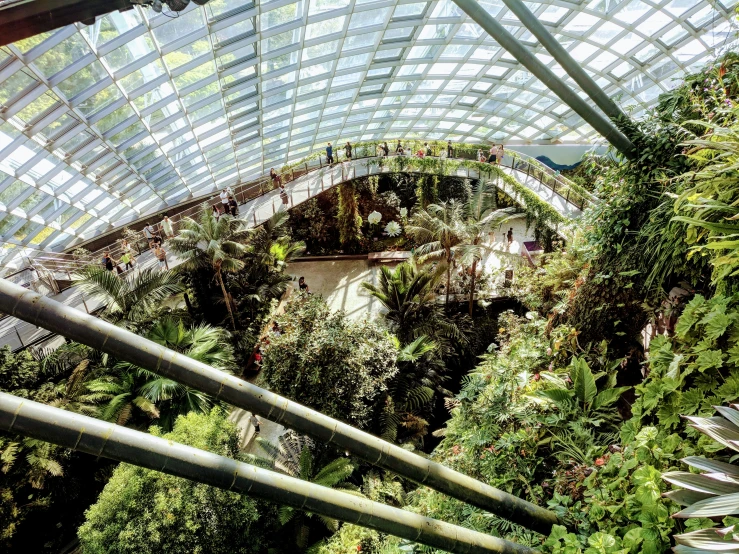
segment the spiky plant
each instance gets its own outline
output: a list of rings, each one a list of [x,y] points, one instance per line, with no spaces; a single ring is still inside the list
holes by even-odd
[[[166,299],[183,291],[184,287],[176,274],[171,271],[162,272],[157,269],[149,268],[120,277],[112,271],[92,266],[86,266],[78,272],[74,284],[85,294],[99,299],[105,306],[102,316],[112,322],[127,326],[148,316]]]
[[[739,514],[739,465],[698,456],[688,456],[681,461],[697,472],[676,471],[663,474],[663,479],[680,489],[669,491],[665,495],[684,508],[671,517],[680,519],[703,518],[722,519]],[[673,550],[679,553],[693,554],[722,552],[729,553],[739,552],[739,535],[735,530],[735,525],[731,524],[725,527],[712,527],[673,536],[677,545]],[[739,452],[739,403],[728,406],[714,406],[720,415],[709,418],[689,416],[683,416],[692,423],[689,425],[729,449]]]

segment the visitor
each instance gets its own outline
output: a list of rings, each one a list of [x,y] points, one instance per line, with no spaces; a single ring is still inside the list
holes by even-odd
[[[388,157],[389,155],[389,148],[387,142],[384,142],[382,148],[383,153],[383,157]]]
[[[497,150],[497,163],[500,164],[502,163],[504,155],[505,155],[504,146],[503,144],[500,144]]]
[[[149,222],[146,222],[145,226],[143,229],[143,233],[150,247],[152,246],[153,240],[156,235],[157,235],[156,230],[153,226],[151,226]]]
[[[254,428],[255,432],[255,436],[260,434],[260,420],[252,413],[250,416],[250,422]],[[261,358],[260,356],[260,360],[261,362]]]
[[[274,168],[270,168],[270,176],[273,188],[277,188],[277,187],[281,186],[282,181],[280,175],[276,172]]]
[[[280,189],[279,195],[283,205],[286,207],[288,206],[289,200],[284,184],[280,184]]]
[[[508,232],[507,233],[507,241],[509,246],[512,244],[513,240],[513,228],[510,228]]]
[[[171,221],[165,213],[163,220],[160,224],[162,229],[166,239],[171,239],[174,235],[173,229]]]
[[[152,246],[154,247],[158,246],[162,244],[162,239],[160,235],[155,235],[153,239],[152,240]]]
[[[352,161],[352,147],[351,143],[347,140],[344,150],[345,148],[345,155],[348,161]]]
[[[123,239],[121,243],[121,248],[124,253],[128,252],[131,256],[133,261],[133,251],[132,247],[128,242],[126,239]]]
[[[309,287],[305,281],[305,277],[301,276],[298,283],[299,285],[299,289],[301,292],[310,293]]]
[[[452,158],[453,156],[453,148],[451,140],[449,140],[446,148],[447,156],[447,158]]]
[[[160,244],[157,244],[153,249],[154,255],[158,261],[160,269],[164,271],[169,269],[166,257],[166,251],[162,248]]]
[[[213,216],[214,216],[216,220],[218,220],[221,214],[220,210],[217,205],[213,205],[212,208]]]
[[[326,149],[327,164],[333,164],[334,162],[333,154],[333,150],[332,146],[330,142],[328,142]]]
[[[102,264],[105,269],[109,271],[113,271],[116,265],[115,261],[111,256],[109,251],[105,251],[102,260]]]
[[[404,156],[404,149],[402,145],[400,140],[398,140],[397,145],[395,151],[396,155],[402,156],[403,154]]]
[[[425,156],[429,156],[429,157],[433,155],[432,150],[428,143],[424,143],[425,155]]]
[[[223,213],[228,214],[230,210],[229,211],[229,206],[228,193],[225,188],[224,188],[222,192],[220,193],[220,197],[223,210]]]
[[[120,263],[124,264],[124,271],[127,271],[129,269],[133,269],[132,257],[128,251],[124,251],[120,259]]]
[[[419,158],[424,158],[425,153],[423,149],[424,148],[418,148],[420,149],[416,152],[416,156]]]
[[[230,211],[233,216],[237,216],[238,214],[238,205],[236,201],[233,196],[229,195],[229,205]]]
[[[477,158],[479,162],[484,163],[486,162],[486,158],[484,152],[483,153],[482,149],[478,149],[477,154]]]
[[[490,148],[488,160],[487,159],[488,163],[493,165],[497,163],[497,149],[496,145],[494,145]]]

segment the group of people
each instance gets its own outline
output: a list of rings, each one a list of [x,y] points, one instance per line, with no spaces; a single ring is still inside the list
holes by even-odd
[[[420,158],[433,156],[433,152],[431,147],[426,141],[423,146],[414,154]],[[383,157],[388,157],[390,154],[390,148],[387,142],[377,145],[377,155]],[[332,143],[328,141],[326,149],[326,160],[328,164],[334,164],[334,155]],[[450,158],[454,158],[454,151],[451,139],[447,144],[446,148],[440,155],[440,157]],[[353,146],[348,140],[344,147],[345,156],[348,162],[352,160],[353,150]],[[399,138],[395,150],[395,154],[401,156],[406,155],[406,150]],[[271,169],[271,176],[273,171]]]
[[[495,165],[500,164],[503,159],[505,155],[505,150],[503,144],[497,145],[494,144],[490,149],[487,156],[482,149],[478,150],[478,160],[482,163],[487,163]]]
[[[238,204],[234,197],[234,193],[230,187],[226,187],[219,195],[220,201],[220,206],[216,204],[212,206],[213,214],[217,219],[224,214],[228,214],[234,216],[234,217],[238,215]]]
[[[149,222],[146,222],[142,232],[152,253],[157,260],[159,266],[162,271],[168,270],[167,254],[162,245],[164,240],[174,237],[173,223],[166,214],[158,225],[153,225]],[[132,246],[126,239],[122,239],[121,244],[121,255],[118,260],[114,259],[110,251],[106,250],[101,261],[102,266],[107,270],[112,272],[115,271],[120,274],[134,268],[137,264],[134,251]]]

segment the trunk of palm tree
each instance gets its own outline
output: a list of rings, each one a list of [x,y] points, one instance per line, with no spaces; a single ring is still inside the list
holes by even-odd
[[[469,315],[472,316],[473,314],[474,290],[476,279],[476,272],[477,262],[476,258],[473,262],[471,270],[472,271],[470,288],[469,303]]]
[[[217,278],[223,294],[224,299],[229,315],[232,325],[233,330],[236,330],[235,320],[233,314],[231,303],[223,281],[221,272],[220,267],[216,273]]]
[[[553,525],[559,523],[556,514],[371,435],[233,376],[217,370],[99,319],[0,278],[0,311],[82,343],[211,395],[223,401],[269,419],[326,443],[331,443],[373,464],[544,534],[549,534]]]
[[[6,393],[0,393],[0,430],[24,435],[97,456],[101,456],[166,473],[219,488],[267,500],[383,532],[450,552],[518,554],[536,554],[533,549],[481,533],[429,518],[353,495],[198,449],[100,420],[16,397]]]
[[[451,275],[451,269],[452,257],[450,252],[448,252],[447,257],[447,275],[446,294],[446,298],[445,305],[448,309],[450,291]]]

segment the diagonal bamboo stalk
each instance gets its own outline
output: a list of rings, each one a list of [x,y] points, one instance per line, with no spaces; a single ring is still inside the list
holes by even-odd
[[[536,554],[534,549],[484,534],[305,481],[138,431],[0,392],[0,430],[24,435],[90,454],[133,464],[220,488],[279,503],[369,528],[451,552],[478,554]]]
[[[180,354],[130,332],[0,278],[0,311],[45,328],[206,393],[233,405],[250,411],[326,443],[331,443],[373,464],[544,534],[548,534],[559,519],[554,513],[385,441],[330,417]]]

